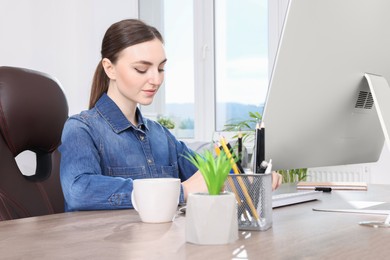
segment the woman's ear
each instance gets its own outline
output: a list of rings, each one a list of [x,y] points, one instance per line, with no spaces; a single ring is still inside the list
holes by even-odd
[[[114,66],[109,59],[105,58],[104,57],[102,61],[102,65],[106,74],[110,79],[114,80],[116,79],[116,75]]]

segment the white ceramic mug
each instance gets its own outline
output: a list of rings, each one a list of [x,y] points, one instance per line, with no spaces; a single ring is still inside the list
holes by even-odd
[[[149,223],[160,223],[172,221],[176,213],[179,201],[181,184],[180,179],[176,178],[148,178],[146,179],[137,179],[133,181],[133,190],[131,196],[132,203],[134,208],[139,214],[142,221]]]

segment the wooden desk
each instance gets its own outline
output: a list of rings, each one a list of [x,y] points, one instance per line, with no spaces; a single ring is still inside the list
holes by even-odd
[[[387,216],[344,213],[313,212],[312,207],[331,208],[345,208],[345,200],[390,201],[390,186],[380,185],[370,185],[367,191],[335,191],[324,195],[322,200],[281,208],[273,209],[273,228],[264,232],[240,232],[240,239],[233,244],[218,246],[199,246],[185,243],[185,217],[178,216],[173,223],[159,224],[147,224],[141,223],[137,213],[133,210],[80,212],[59,214],[0,222],[0,259],[160,259],[273,259],[388,259],[390,255],[390,229],[380,228],[371,228],[358,225],[359,220],[384,220]]]

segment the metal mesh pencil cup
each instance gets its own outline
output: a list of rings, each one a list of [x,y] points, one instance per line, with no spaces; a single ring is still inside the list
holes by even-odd
[[[234,193],[237,201],[238,211],[238,226],[239,230],[249,230],[264,231],[272,227],[272,173],[267,174],[230,174],[227,179],[225,185],[225,190],[229,191]]]

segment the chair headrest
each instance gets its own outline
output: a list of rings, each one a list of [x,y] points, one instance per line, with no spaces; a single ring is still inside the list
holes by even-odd
[[[14,156],[26,150],[30,150],[38,153],[50,153],[56,149],[60,143],[62,130],[65,122],[68,117],[68,107],[66,99],[59,82],[55,79],[44,73],[26,69],[11,67],[0,67],[0,132]]]

